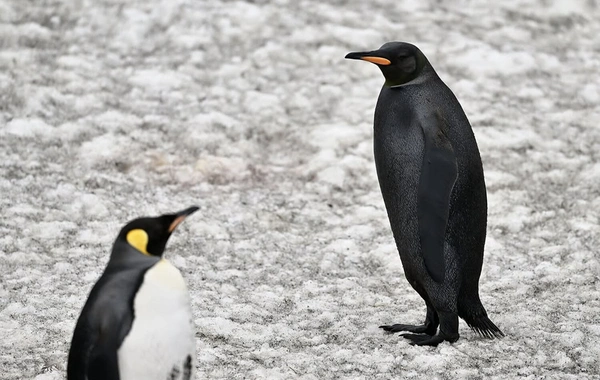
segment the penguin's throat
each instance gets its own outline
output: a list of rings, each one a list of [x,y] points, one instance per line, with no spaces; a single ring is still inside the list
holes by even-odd
[[[419,84],[425,82],[430,76],[430,72],[423,70],[422,72],[408,76],[393,79],[387,78],[386,79],[383,86],[391,88],[396,88],[401,87],[407,85]]]
[[[423,76],[418,72],[414,72],[407,74],[402,74],[395,76],[386,76],[384,85],[387,87],[399,87],[404,85],[416,83],[414,82]]]
[[[387,80],[384,82],[384,86],[387,87],[392,88],[396,88],[404,86],[407,83],[401,83],[393,81]]]

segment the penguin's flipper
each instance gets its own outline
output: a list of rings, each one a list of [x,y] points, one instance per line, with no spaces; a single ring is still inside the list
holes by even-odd
[[[119,365],[117,357],[117,351],[119,348],[118,334],[115,333],[116,329],[114,327],[116,323],[111,326],[101,325],[90,348],[90,354],[88,359],[87,374],[87,380],[100,380],[104,379],[119,380]]]
[[[115,340],[101,333],[90,325],[78,324],[77,340],[73,341],[69,358],[68,373],[67,380],[101,380],[105,379],[118,380],[119,376],[117,357],[117,352],[118,346]]]
[[[118,324],[113,315],[107,315],[93,316],[78,323],[74,340],[71,349],[69,361],[68,380],[119,380],[119,374],[117,350],[119,346]]]
[[[113,338],[99,336],[91,350],[87,368],[87,380],[102,380],[104,379],[119,380],[119,372],[117,352],[118,346]]]
[[[130,300],[125,297],[114,296],[116,292],[128,294],[129,289],[135,285],[143,272],[137,270],[124,276],[117,276],[109,267],[94,286],[83,309],[75,329],[69,355],[67,380],[119,380],[118,355],[118,350],[125,336],[131,328],[133,313]]]
[[[445,277],[444,244],[449,214],[450,196],[457,177],[457,166],[456,157],[452,146],[446,134],[447,129],[445,120],[437,113],[424,118],[420,122],[424,136],[424,152],[418,191],[418,223],[419,235],[424,262],[427,270],[433,280],[439,283],[443,282]]]

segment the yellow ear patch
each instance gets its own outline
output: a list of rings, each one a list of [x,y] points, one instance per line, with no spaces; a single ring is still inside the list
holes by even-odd
[[[139,251],[147,255],[151,255],[147,251],[147,247],[149,239],[148,234],[144,230],[140,229],[135,229],[128,232],[126,238],[128,243]]]

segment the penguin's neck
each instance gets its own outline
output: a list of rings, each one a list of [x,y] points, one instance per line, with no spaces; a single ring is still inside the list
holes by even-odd
[[[112,267],[139,265],[145,266],[148,265],[152,265],[160,260],[160,257],[143,254],[124,241],[118,240],[114,243],[113,247],[108,265]]]
[[[431,66],[427,62],[422,68],[419,72],[409,75],[396,78],[387,78],[383,85],[386,87],[393,88],[397,88],[405,86],[419,84],[423,83],[429,79],[429,78],[437,76],[437,75]]]

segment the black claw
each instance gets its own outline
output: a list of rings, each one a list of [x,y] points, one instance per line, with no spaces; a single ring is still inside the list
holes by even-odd
[[[394,325],[382,325],[378,327],[382,329],[386,332],[391,333],[396,332],[394,331],[393,330]]]

